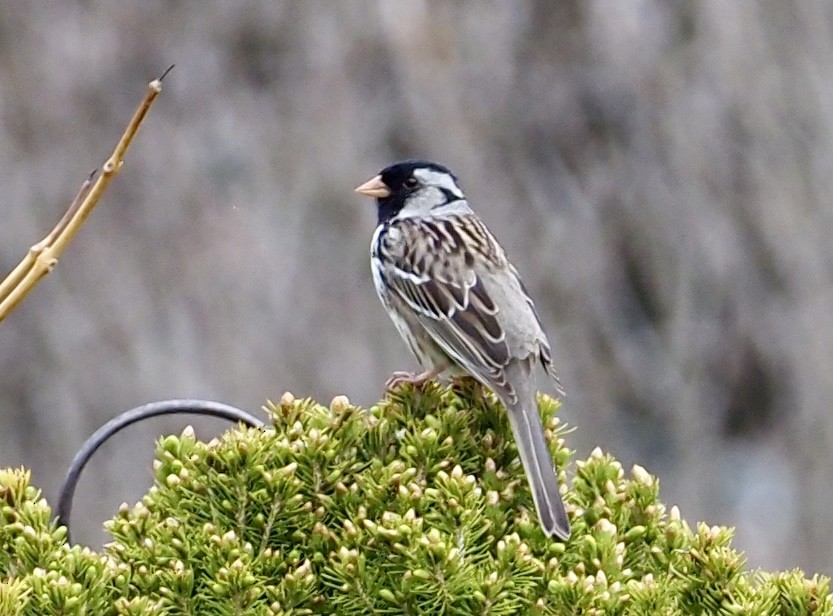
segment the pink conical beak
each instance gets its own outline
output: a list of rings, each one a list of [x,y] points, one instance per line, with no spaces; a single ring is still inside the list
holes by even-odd
[[[388,197],[391,193],[391,189],[383,182],[381,175],[377,175],[356,188],[354,192],[367,196],[377,198],[383,198]]]

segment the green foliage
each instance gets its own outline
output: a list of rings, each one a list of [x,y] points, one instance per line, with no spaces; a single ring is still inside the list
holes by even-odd
[[[546,538],[539,527],[506,419],[494,398],[466,380],[447,388],[430,384],[421,389],[405,387],[367,412],[338,397],[327,407],[286,394],[278,405],[268,406],[274,428],[265,430],[238,428],[206,444],[195,439],[192,429],[158,442],[154,485],[135,507],[123,506],[106,526],[113,539],[102,555],[65,543],[65,530],[52,523],[50,510],[23,470],[0,471],[0,615],[93,614],[295,615],[310,614],[728,614],[833,614],[833,602],[825,578],[806,579],[800,571],[772,574],[746,572],[743,556],[731,548],[731,530],[702,524],[691,530],[675,506],[668,511],[658,500],[658,481],[637,465],[627,477],[619,463],[598,450],[575,464],[575,476],[566,499],[573,523],[573,537],[567,545]],[[541,408],[554,457],[562,470],[570,462],[554,400],[542,396]]]
[[[95,614],[118,613],[111,610],[114,599],[129,594],[125,579],[117,574],[125,567],[108,556],[98,555],[85,548],[67,545],[65,541],[66,529],[55,524],[49,507],[41,497],[40,491],[30,485],[30,473],[22,470],[0,470],[0,615],[23,614],[41,615],[58,614]]]

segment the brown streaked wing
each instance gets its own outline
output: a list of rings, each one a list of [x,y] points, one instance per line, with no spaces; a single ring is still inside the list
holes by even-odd
[[[478,275],[477,266],[490,270],[502,269],[508,266],[502,250],[480,221],[472,217],[460,217],[431,221],[430,228],[420,229],[425,223],[415,220],[401,221],[403,233],[414,246],[428,235],[431,242],[424,241],[419,249],[409,251],[393,262],[392,275],[388,278],[391,289],[417,313],[419,320],[438,345],[466,370],[499,387],[506,385],[502,370],[510,359],[504,331],[499,319],[498,309]]]

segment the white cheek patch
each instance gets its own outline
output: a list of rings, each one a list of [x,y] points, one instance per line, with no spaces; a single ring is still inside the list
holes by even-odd
[[[405,205],[397,217],[404,217],[424,215],[431,211],[433,208],[446,202],[446,197],[438,188],[431,186],[421,188],[407,198]]]
[[[457,185],[453,177],[447,173],[437,171],[432,169],[423,168],[414,170],[414,176],[420,181],[423,186],[433,186],[444,189],[459,199],[463,199],[463,194],[461,190]]]

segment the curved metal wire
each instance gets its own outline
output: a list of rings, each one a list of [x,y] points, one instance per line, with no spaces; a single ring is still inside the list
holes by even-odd
[[[245,411],[223,403],[203,400],[185,399],[175,399],[149,403],[129,410],[110,420],[93,433],[84,443],[76,454],[69,468],[60,492],[57,517],[58,523],[67,527],[67,542],[70,542],[70,519],[74,494],[83,469],[101,445],[124,428],[142,420],[162,415],[187,414],[210,416],[242,423],[250,427],[262,427],[264,422]]]

